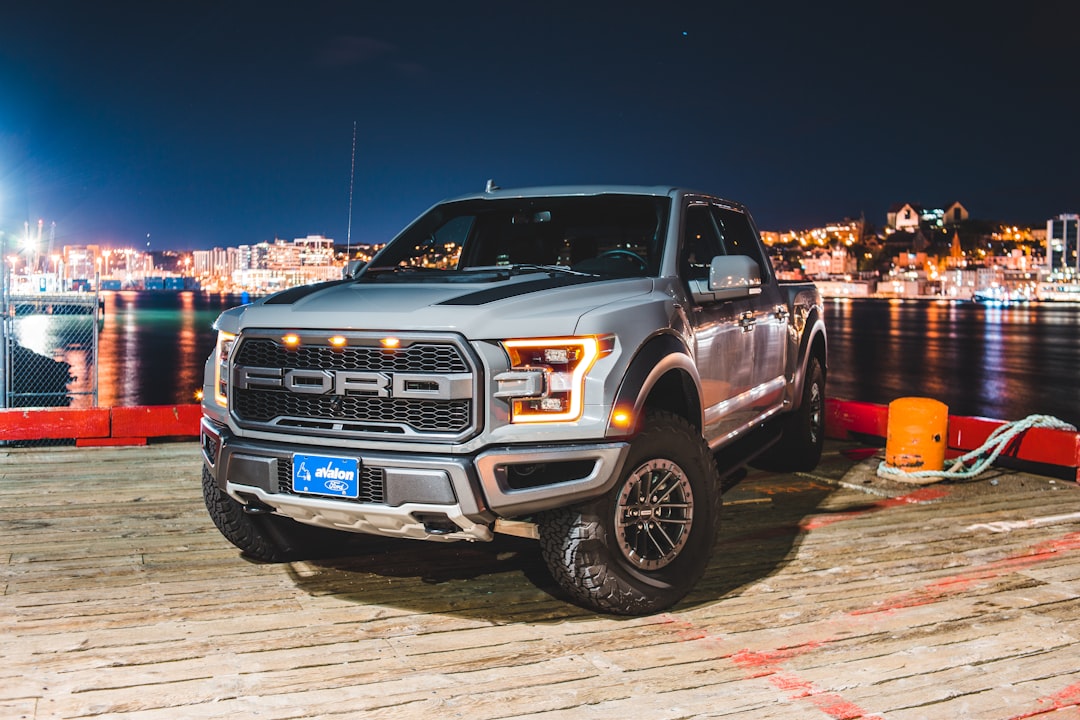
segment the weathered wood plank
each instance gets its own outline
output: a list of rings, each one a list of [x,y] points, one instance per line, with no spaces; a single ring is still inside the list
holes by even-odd
[[[0,672],[0,716],[39,718],[319,718],[463,716],[488,718],[836,718],[1014,717],[1051,708],[1061,716],[1080,707],[1073,660],[1080,631],[1080,542],[1077,524],[1058,524],[997,533],[967,529],[978,523],[1059,515],[1064,504],[1080,502],[1080,489],[1042,478],[1001,472],[989,483],[919,489],[841,487],[852,464],[833,452],[814,475],[780,476],[752,471],[727,494],[738,502],[726,506],[717,555],[697,589],[674,611],[644,618],[599,617],[559,600],[531,543],[513,537],[482,545],[440,545],[356,537],[346,556],[272,565],[247,562],[215,531],[200,501],[198,445],[181,443],[134,448],[0,450],[0,642],[6,665]]]

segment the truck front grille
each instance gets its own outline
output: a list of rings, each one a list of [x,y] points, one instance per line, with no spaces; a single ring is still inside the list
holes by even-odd
[[[306,420],[316,420],[312,427],[332,425],[345,425],[359,430],[362,426],[374,431],[381,426],[383,433],[402,434],[407,426],[419,432],[457,432],[468,427],[471,405],[469,400],[440,402],[434,401],[342,396],[306,396],[285,392],[267,392],[259,390],[241,390],[236,392],[235,409],[237,415],[249,421],[265,423],[284,418],[292,418],[282,424],[303,427]]]
[[[434,344],[414,344],[407,347],[390,350],[377,346],[349,346],[338,348],[323,346],[300,345],[294,349],[286,347],[277,340],[269,338],[252,338],[243,340],[234,362],[238,364],[263,367],[339,370],[359,370],[395,372],[452,373],[469,372],[469,367],[460,351],[454,345]]]
[[[381,336],[358,333],[335,334],[346,341],[342,348],[330,345],[331,333],[319,334],[306,333],[291,345],[285,345],[286,332],[259,331],[242,335],[232,353],[233,382],[229,386],[230,411],[241,427],[331,437],[459,442],[467,437],[478,427],[475,366],[464,346],[449,337],[399,338],[400,346],[388,350],[380,345]],[[449,392],[451,379],[455,389]]]

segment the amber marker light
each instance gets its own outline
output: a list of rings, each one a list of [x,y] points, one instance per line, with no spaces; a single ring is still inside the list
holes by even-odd
[[[633,422],[633,414],[628,410],[616,407],[611,416],[611,426],[621,429],[627,429],[631,427]]]
[[[329,344],[336,348],[340,348],[345,346],[347,341],[344,336],[337,335],[329,338]]]
[[[400,340],[395,337],[388,337],[380,339],[380,343],[383,348],[390,349],[397,349],[400,345]]]
[[[300,343],[300,339],[298,335],[291,333],[282,337],[282,341],[285,346],[289,348],[293,348],[297,347]]]

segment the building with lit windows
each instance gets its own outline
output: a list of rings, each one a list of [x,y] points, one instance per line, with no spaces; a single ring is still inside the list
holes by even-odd
[[[1073,278],[1080,277],[1080,214],[1063,214],[1047,220],[1047,255],[1049,262],[1049,269],[1052,274],[1063,278],[1068,277]]]
[[[887,213],[887,231],[915,232],[920,229],[928,230],[956,226],[969,219],[969,214],[966,208],[958,201],[954,201],[940,208],[925,208],[919,204],[909,203],[901,203],[891,206]]]
[[[210,250],[196,250],[192,252],[192,266],[193,274],[197,277],[209,276],[223,268],[229,267],[230,249],[216,247]]]
[[[342,272],[341,264],[335,261],[333,240],[319,235],[310,235],[288,242],[277,238],[273,243],[262,242],[252,245],[241,245],[237,250],[238,263],[232,272],[230,281],[233,287],[238,287],[261,293],[273,292],[289,287],[341,278]]]

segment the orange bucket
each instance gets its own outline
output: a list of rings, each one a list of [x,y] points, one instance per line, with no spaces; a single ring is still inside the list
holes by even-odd
[[[939,401],[927,398],[909,397],[895,400],[889,404],[885,463],[904,472],[939,471],[943,469],[947,441],[948,419],[948,407]]]

